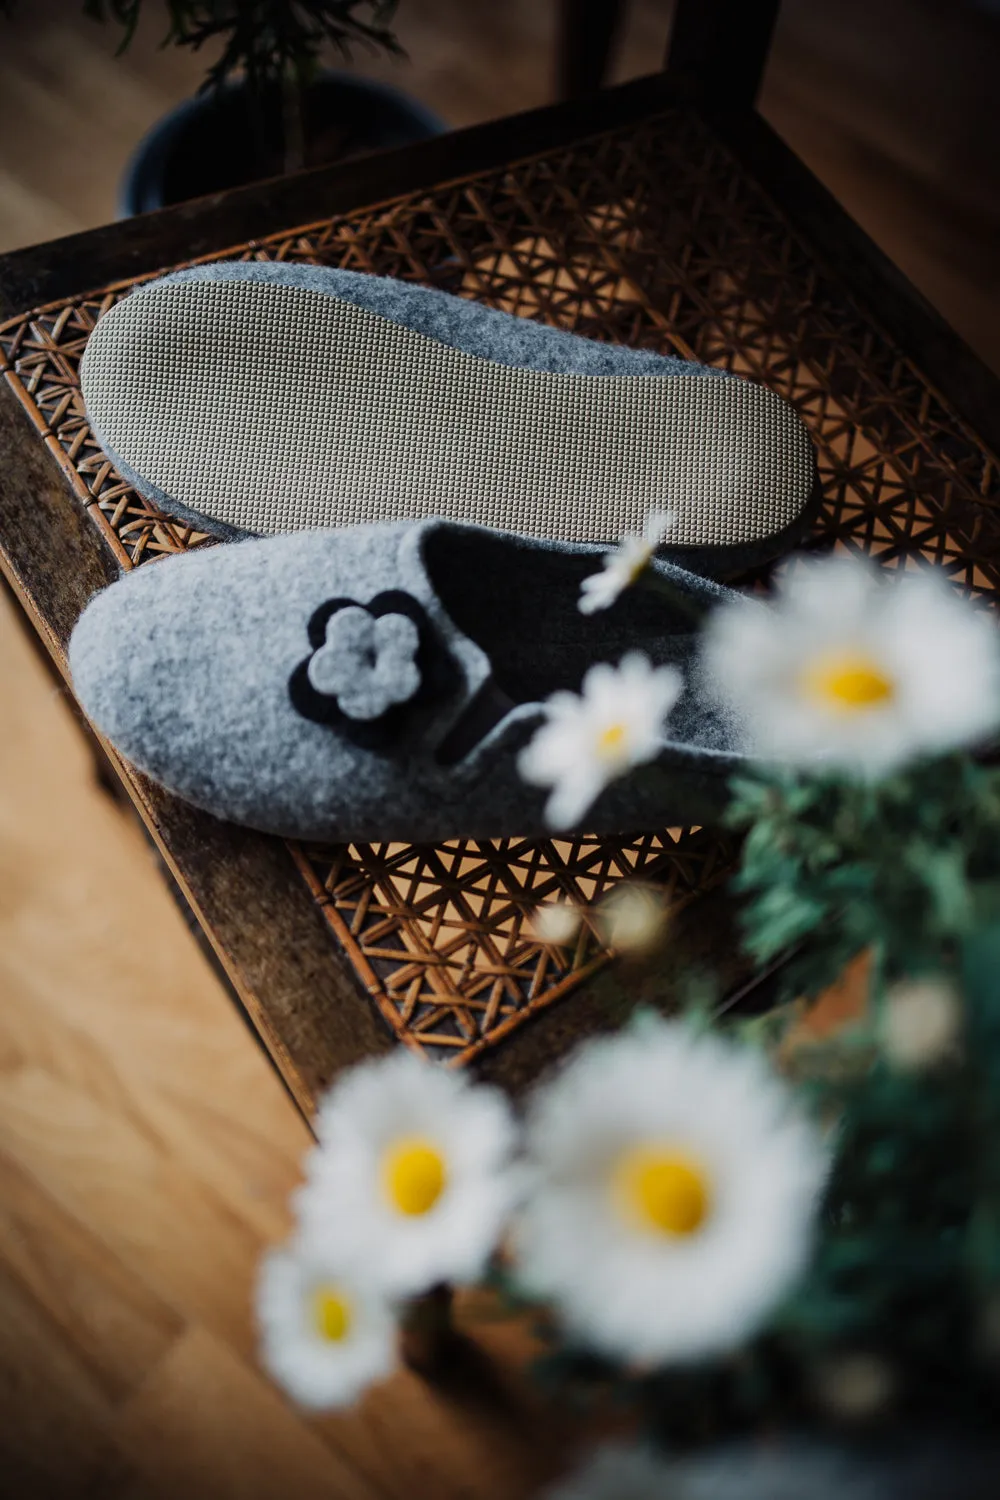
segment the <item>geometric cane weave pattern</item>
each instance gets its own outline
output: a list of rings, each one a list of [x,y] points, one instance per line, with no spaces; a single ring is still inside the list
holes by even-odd
[[[768,198],[695,114],[668,110],[655,117],[513,165],[226,250],[215,256],[332,265],[421,282],[584,335],[697,359],[757,379],[792,402],[808,426],[817,449],[824,500],[809,546],[868,552],[893,569],[934,561],[984,607],[1000,599],[1000,503],[997,460],[809,251]],[[574,948],[553,949],[532,936],[528,919],[537,904],[560,897],[592,904],[621,880],[639,874],[664,886],[668,908],[677,909],[726,876],[733,855],[723,834],[675,829],[636,839],[456,841],[438,848],[401,845],[289,846],[298,868],[376,1008],[401,1042],[454,1065],[479,1055],[548,1003],[562,1001],[609,956],[586,921]],[[0,366],[45,444],[123,567],[208,542],[136,494],[105,458],[88,427],[79,394],[79,362],[97,317],[132,287],[130,282],[38,310],[0,328]]]
[[[627,842],[615,839],[456,841],[440,846],[371,845],[346,848],[312,847],[296,851],[299,866],[345,947],[354,955],[355,970],[382,1014],[398,1036],[449,1061],[463,1062],[484,1051],[542,1007],[563,997],[608,960],[588,914],[572,947],[542,945],[530,929],[530,914],[542,902],[563,899],[585,907],[600,901],[621,879],[638,876],[664,885],[667,908],[675,912],[730,871],[731,850],[726,839],[703,832],[672,831]]]

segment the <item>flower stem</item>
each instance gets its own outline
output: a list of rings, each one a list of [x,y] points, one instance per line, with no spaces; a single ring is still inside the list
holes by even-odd
[[[304,80],[300,71],[290,66],[282,73],[281,90],[284,159],[284,173],[289,174],[301,170],[305,162],[305,140],[304,123],[305,93]]]
[[[459,1340],[453,1322],[454,1291],[449,1283],[438,1283],[422,1295],[411,1300],[403,1312],[400,1327],[400,1350],[403,1361],[410,1369],[425,1375],[433,1375],[440,1372],[449,1360],[450,1352]]]
[[[689,593],[651,567],[642,576],[641,587],[657,594],[675,608],[677,612],[697,626],[701,626],[715,606],[715,600],[709,602]]]

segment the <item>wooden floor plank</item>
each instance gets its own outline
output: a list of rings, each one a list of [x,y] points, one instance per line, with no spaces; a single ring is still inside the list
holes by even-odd
[[[309,1135],[266,1061],[205,963],[135,828],[97,785],[80,734],[3,598],[0,602],[0,680],[5,725],[0,741],[0,780],[13,794],[0,798],[0,1268],[17,1291],[15,1315],[0,1318],[0,1381],[16,1380],[28,1368],[44,1408],[44,1371],[53,1369],[52,1421],[59,1422],[75,1377],[84,1393],[67,1423],[95,1420],[94,1464],[106,1448],[94,1401],[124,1400],[160,1360],[181,1327],[200,1320],[230,1342],[234,1358],[254,1356],[249,1294],[261,1245],[284,1234],[287,1198]],[[0,1465],[28,1459],[45,1428],[16,1429],[0,1419]],[[92,1461],[87,1447],[79,1470],[81,1485]],[[131,1465],[120,1483],[141,1485]]]
[[[252,1044],[234,1046],[231,1005],[211,975],[200,976],[200,990],[179,990],[161,970],[153,984],[127,950],[116,960],[123,938],[118,918],[108,923],[99,970],[81,992],[74,974],[74,956],[80,957],[76,923],[68,923],[45,942],[45,906],[37,901],[17,919],[19,942],[1,946],[8,926],[0,917],[0,984],[19,990],[31,1001],[15,1019],[0,1015],[0,1059],[17,1049],[29,1050],[32,1061],[117,1114],[133,1117],[136,1127],[155,1142],[169,1142],[169,1151],[259,1239],[270,1240],[284,1235],[291,1165],[310,1143],[307,1130],[272,1079],[261,1089],[263,1058]],[[145,846],[127,839],[125,849],[138,864],[146,863]],[[232,1099],[254,1098],[255,1108],[233,1118]],[[100,920],[89,931],[87,947],[102,945]],[[106,984],[93,982],[110,968]],[[58,881],[48,898],[58,897]],[[44,947],[44,960],[33,957]]]
[[[384,1500],[376,1491],[324,1445],[267,1384],[202,1327],[189,1330],[147,1382],[123,1408],[115,1428],[120,1443],[149,1478],[145,1494],[167,1500],[274,1500],[294,1496],[296,1500]]]
[[[317,1431],[402,1500],[427,1495],[439,1500],[527,1500],[566,1468],[587,1437],[596,1441],[606,1429],[606,1416],[588,1434],[587,1425],[546,1403],[525,1373],[540,1351],[524,1321],[497,1320],[495,1307],[486,1318],[475,1308],[484,1299],[470,1293],[459,1306],[458,1323],[466,1341],[451,1373],[439,1384],[432,1384],[403,1369],[390,1381],[370,1391],[355,1411],[343,1416],[327,1416],[317,1424]]]
[[[262,1243],[175,1160],[169,1142],[154,1138],[135,1117],[110,1109],[65,1079],[38,1067],[25,1067],[0,1076],[0,1147],[70,1215],[187,1321],[204,1323],[243,1354],[251,1354],[253,1343],[247,1308]]]
[[[183,1328],[180,1318],[96,1239],[43,1192],[36,1179],[23,1172],[5,1155],[0,1152],[0,1263],[47,1313],[54,1339],[69,1350],[111,1404],[129,1395],[161,1359]]]
[[[947,0],[840,0],[837,6],[819,6],[811,0],[784,0],[761,100],[762,112],[859,222],[983,358],[1000,370],[1000,117],[990,103],[1000,59],[1000,17],[967,3],[956,5]]]
[[[74,1358],[46,1309],[23,1284],[9,1272],[0,1257],[0,1493],[15,1500],[59,1500],[94,1495],[113,1495],[117,1486],[136,1477],[135,1468],[124,1461],[112,1432],[113,1413],[88,1368]]]

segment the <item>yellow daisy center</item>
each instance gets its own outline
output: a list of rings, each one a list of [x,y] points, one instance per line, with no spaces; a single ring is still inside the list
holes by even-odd
[[[615,758],[621,750],[627,734],[627,728],[623,723],[617,722],[606,727],[599,735],[597,741],[598,754],[604,758]]]
[[[827,707],[841,713],[853,713],[867,710],[891,700],[895,694],[895,685],[876,661],[860,652],[832,652],[823,656],[808,666],[803,676],[804,686],[809,695]]]
[[[663,1235],[685,1237],[698,1232],[710,1212],[710,1188],[705,1172],[695,1161],[675,1151],[639,1146],[627,1150],[619,1160],[614,1171],[614,1185],[619,1199],[632,1219]]]
[[[313,1310],[314,1324],[321,1337],[328,1342],[337,1343],[341,1342],[349,1335],[352,1324],[352,1315],[349,1303],[335,1287],[323,1285],[315,1290],[313,1297]]]
[[[392,1206],[399,1212],[408,1216],[420,1216],[427,1213],[435,1206],[446,1186],[447,1170],[444,1158],[434,1146],[423,1138],[405,1138],[394,1143],[385,1154],[383,1166],[385,1188]]]

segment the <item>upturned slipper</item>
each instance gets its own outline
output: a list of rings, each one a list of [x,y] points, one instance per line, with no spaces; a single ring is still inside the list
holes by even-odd
[[[671,550],[710,572],[743,567],[786,551],[809,522],[817,499],[815,459],[808,434],[790,405],[764,387],[685,360],[590,341],[438,291],[346,270],[255,262],[216,264],[179,272],[137,289],[100,318],[84,353],[80,380],[94,434],[125,478],[170,514],[219,535],[258,534],[438,515],[538,537],[611,543],[634,531],[649,510],[672,509]]]
[[[434,519],[416,523],[307,532],[190,552],[134,571],[93,598],[76,626],[69,651],[75,690],[86,713],[128,760],[187,800],[223,818],[285,836],[341,841],[524,836],[576,825],[592,832],[631,831],[713,819],[725,802],[725,779],[741,761],[738,730],[715,706],[697,665],[698,616],[732,592],[661,560],[602,615],[583,616],[578,609],[581,581],[598,567],[602,550],[592,545],[548,543]],[[634,731],[643,765],[618,763],[620,775],[599,792],[592,756],[616,756]],[[603,725],[609,686],[625,705]],[[542,702],[561,692],[558,715]]]

